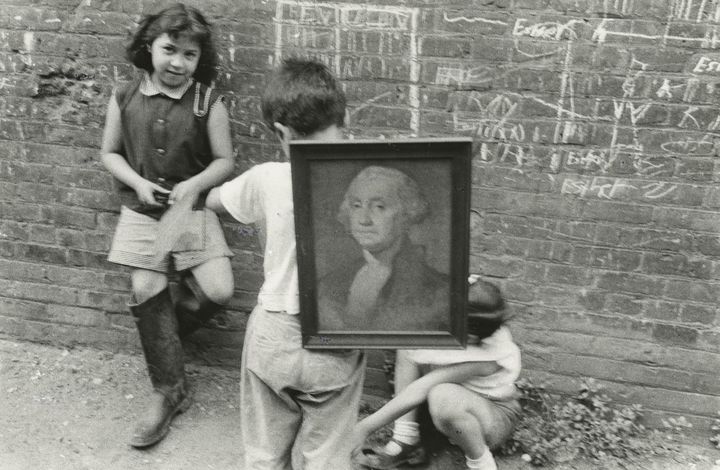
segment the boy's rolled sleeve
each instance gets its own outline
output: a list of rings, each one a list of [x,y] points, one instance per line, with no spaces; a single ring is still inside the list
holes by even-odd
[[[261,179],[257,177],[255,168],[253,168],[235,178],[219,187],[219,198],[220,202],[224,208],[233,218],[242,223],[248,224],[258,221],[261,217],[261,188],[260,184]]]

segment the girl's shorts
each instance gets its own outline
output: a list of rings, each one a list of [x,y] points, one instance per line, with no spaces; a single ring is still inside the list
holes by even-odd
[[[518,399],[500,400],[489,397],[485,397],[493,404],[496,412],[495,425],[488,433],[486,437],[486,442],[491,449],[497,448],[511,436],[521,416],[522,409]]]
[[[156,256],[155,245],[159,222],[151,217],[141,214],[123,206],[108,257],[110,262],[127,266],[161,272],[169,272],[172,263],[176,271],[183,271],[202,264],[212,259],[220,257],[232,257],[233,255],[227,244],[219,221],[216,214],[208,209],[196,211],[188,218],[190,223],[194,224],[193,228],[203,235],[201,240],[199,236],[195,246],[185,246],[177,250],[173,250],[165,256],[161,257]]]

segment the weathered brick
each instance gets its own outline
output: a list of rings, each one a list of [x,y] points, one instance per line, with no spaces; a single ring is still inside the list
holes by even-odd
[[[715,284],[704,282],[700,280],[667,280],[667,285],[665,293],[666,296],[673,299],[686,300],[705,303],[717,303],[720,299],[720,294]]]
[[[35,244],[26,244],[19,247],[22,259],[39,262],[57,264],[64,264],[67,260],[67,249],[51,246]]]
[[[54,244],[56,239],[55,234],[55,227],[47,225],[34,224],[29,226],[29,236],[28,240],[35,243]]]
[[[457,58],[466,58],[470,57],[472,50],[472,40],[468,38],[451,38],[426,36],[423,39],[420,49],[423,56],[434,57]]]
[[[25,301],[4,297],[0,297],[0,315],[22,318],[42,318],[46,317],[47,303]]]
[[[45,279],[58,285],[62,285],[80,287],[86,287],[93,286],[99,282],[98,273],[87,269],[78,269],[67,266],[56,266],[48,265],[45,271]]]
[[[712,263],[708,260],[692,260],[682,254],[658,253],[644,253],[643,258],[642,272],[651,274],[685,275],[685,276],[704,279],[709,279],[712,271]]]
[[[57,31],[61,28],[64,18],[60,11],[49,8],[26,7],[14,6],[3,6],[4,11],[3,15],[0,19],[0,28],[5,29],[15,29],[36,31],[40,30]]]
[[[632,316],[639,316],[643,310],[644,303],[642,298],[616,294],[611,294],[607,296],[607,300],[605,306],[606,310],[610,313],[613,313]]]
[[[716,230],[720,223],[720,214],[715,212],[695,210],[695,211],[661,207],[656,207],[654,211],[653,218],[654,223],[659,226],[665,228],[665,227],[710,232]]]
[[[7,240],[27,241],[29,238],[29,230],[27,224],[22,223],[10,220],[0,221],[0,239]]]
[[[653,337],[661,341],[665,341],[676,344],[691,345],[697,341],[698,331],[687,327],[675,325],[658,324],[654,326],[653,333]]]
[[[654,301],[650,302],[646,302],[643,314],[645,318],[667,321],[679,321],[680,310],[682,306],[681,304],[664,301]]]
[[[64,324],[76,325],[90,327],[101,327],[107,325],[107,319],[102,311],[91,309],[71,306],[55,305],[48,305],[47,314],[47,320]]]
[[[60,206],[49,206],[47,207],[42,207],[40,211],[42,214],[42,220],[48,223],[52,223],[57,226],[86,228],[93,229],[96,227],[96,216],[94,212],[89,210],[74,208],[68,208]]]
[[[698,323],[706,325],[712,325],[717,317],[716,307],[712,306],[712,307],[698,305],[686,304],[681,307],[680,320],[684,323]]]
[[[547,268],[546,279],[550,282],[572,286],[580,286],[587,285],[591,282],[590,273],[587,269],[580,267],[557,265],[549,265]]]
[[[109,11],[98,11],[87,8],[79,7],[73,12],[74,14],[65,21],[62,28],[68,32],[86,34],[113,35],[124,35],[135,28],[135,23],[128,14]]]
[[[642,257],[640,253],[632,251],[607,249],[595,247],[575,247],[574,254],[572,260],[574,264],[586,265],[591,267],[616,271],[634,271],[639,267]]]
[[[658,296],[662,294],[665,289],[665,280],[653,277],[627,273],[622,273],[606,272],[598,275],[597,282],[597,287],[605,289],[615,292],[623,292],[643,294]]]
[[[580,215],[584,219],[599,221],[622,222],[638,224],[646,224],[652,220],[654,209],[649,206],[611,202],[596,201],[591,204],[586,202],[581,207]]]

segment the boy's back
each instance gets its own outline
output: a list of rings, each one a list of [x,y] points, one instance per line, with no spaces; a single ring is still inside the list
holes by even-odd
[[[247,224],[256,224],[261,238],[261,244],[264,250],[264,282],[258,297],[258,303],[268,310],[277,311],[284,311],[291,314],[299,314],[299,302],[292,191],[290,167],[289,162],[269,162],[253,167],[228,184],[224,185],[219,192],[220,202],[225,210],[238,221]]]
[[[356,421],[365,370],[365,358],[361,351],[311,351],[303,348],[299,317],[299,299],[290,164],[286,161],[258,165],[212,192],[208,198],[208,207],[227,212],[243,223],[255,223],[260,231],[264,252],[264,282],[247,326],[242,358],[241,401],[241,427],[245,458],[244,469],[291,469],[291,450],[297,441],[302,457],[301,467],[307,470],[350,469],[350,433]],[[289,157],[289,142],[296,138],[323,140],[340,138],[345,109],[345,98],[326,66],[313,61],[289,59],[272,73],[263,98],[262,108],[265,121],[279,136],[285,157]]]

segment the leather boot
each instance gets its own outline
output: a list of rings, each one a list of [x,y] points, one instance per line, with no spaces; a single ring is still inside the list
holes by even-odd
[[[223,306],[210,300],[204,293],[191,272],[182,275],[179,284],[178,295],[175,304],[175,311],[179,325],[179,334],[181,338],[184,338],[206,324],[211,319],[221,310]]]
[[[155,296],[140,304],[130,306],[130,310],[135,318],[151,381],[154,390],[149,404],[136,428],[130,443],[133,447],[140,448],[147,447],[160,441],[167,435],[172,419],[190,406],[190,399],[186,390],[184,374],[184,362],[183,351],[178,332],[178,327],[169,290],[166,288]]]

